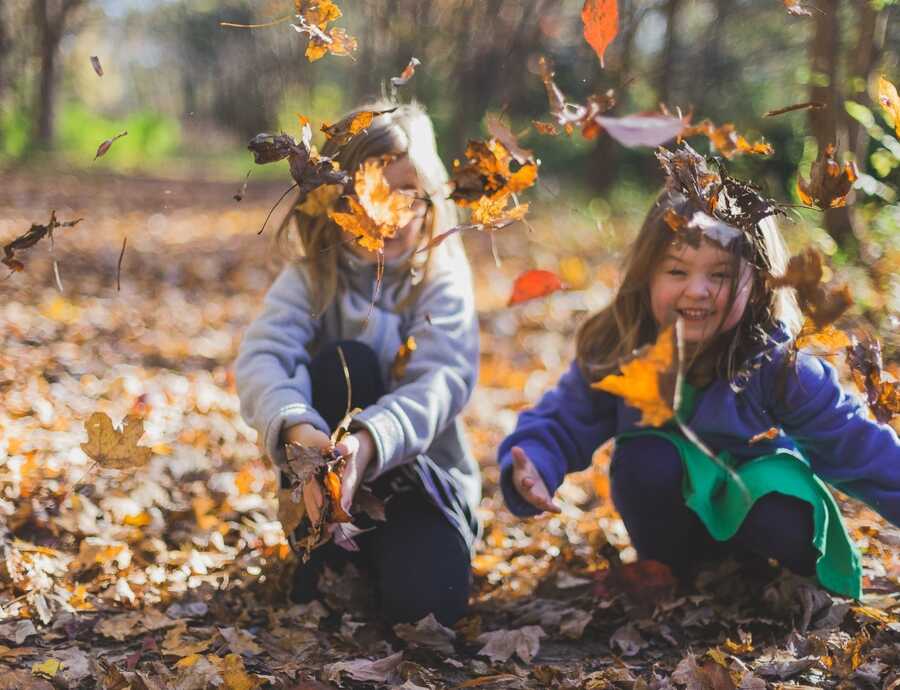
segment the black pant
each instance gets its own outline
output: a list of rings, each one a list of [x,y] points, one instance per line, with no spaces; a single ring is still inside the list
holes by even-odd
[[[355,538],[360,552],[352,553],[330,542],[313,551],[308,562],[298,566],[292,597],[297,602],[308,602],[318,596],[317,581],[324,565],[339,569],[348,562],[356,564],[372,582],[382,615],[389,623],[417,621],[432,612],[442,624],[451,625],[465,614],[468,602],[471,564],[469,548],[464,539],[426,493],[409,468],[403,467],[378,477],[371,487],[375,493],[386,500],[386,522]],[[386,391],[376,354],[365,344],[354,341],[343,341],[326,347],[309,363],[313,406],[333,430],[343,417],[347,406],[347,391],[344,372],[337,350],[339,345],[347,362],[353,398],[351,407],[363,408],[376,402]]]

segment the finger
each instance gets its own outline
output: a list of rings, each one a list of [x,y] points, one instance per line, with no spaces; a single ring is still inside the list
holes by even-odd
[[[519,470],[526,470],[531,463],[527,455],[523,449],[515,445],[511,450],[512,455],[515,468]]]
[[[355,454],[359,448],[359,440],[353,435],[351,434],[346,436],[340,443],[335,446],[335,450],[343,457],[348,457]]]
[[[531,490],[535,486],[535,482],[533,478],[526,476],[521,479],[520,484],[521,488],[527,491]]]

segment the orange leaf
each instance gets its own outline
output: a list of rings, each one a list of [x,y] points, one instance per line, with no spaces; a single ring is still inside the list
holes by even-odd
[[[748,440],[748,445],[753,445],[763,440],[771,440],[777,437],[781,431],[776,427],[772,427],[767,430],[754,435]]]
[[[332,519],[337,522],[350,522],[351,518],[343,509],[341,505],[341,492],[342,488],[341,477],[335,472],[328,470],[324,476],[323,483],[327,493],[331,501],[332,513]]]
[[[730,159],[739,154],[770,155],[774,153],[773,147],[766,142],[761,140],[751,144],[744,136],[737,133],[732,123],[727,123],[717,126],[711,121],[707,119],[683,131],[680,137],[684,138],[700,134],[706,136],[710,142],[725,158]]]
[[[854,161],[846,162],[842,168],[840,164],[835,158],[835,145],[828,145],[821,151],[811,167],[809,183],[799,174],[797,185],[798,194],[803,202],[808,205],[815,205],[822,209],[841,207],[847,204],[846,198],[852,188],[853,184],[858,178],[858,170]]]
[[[519,303],[551,294],[564,288],[563,284],[557,275],[552,272],[543,270],[529,270],[517,277],[514,283],[513,290],[507,306],[511,306]]]
[[[601,67],[604,67],[604,54],[607,47],[614,39],[618,32],[618,15],[617,0],[586,0],[581,13],[584,26],[584,36],[587,42],[593,47],[601,62]]]
[[[417,344],[415,338],[411,335],[401,345],[396,354],[391,369],[391,378],[395,381],[402,379],[405,373],[407,365],[412,354],[416,350]]]
[[[632,359],[621,364],[621,375],[612,374],[593,384],[592,388],[608,392],[623,398],[626,404],[641,411],[642,417],[640,425],[660,426],[674,415],[668,391],[674,392],[675,326],[671,324],[660,333],[656,342],[641,349]],[[667,393],[666,399],[662,398],[664,389]]]

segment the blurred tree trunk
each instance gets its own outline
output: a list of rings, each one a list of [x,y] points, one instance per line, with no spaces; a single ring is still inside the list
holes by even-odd
[[[844,110],[838,82],[838,66],[840,49],[839,0],[820,0],[817,6],[819,11],[813,13],[814,29],[810,46],[810,61],[811,73],[810,100],[825,103],[825,108],[809,110],[810,127],[821,153],[829,144],[838,144],[839,129],[844,123],[840,115]],[[824,214],[825,229],[842,249],[846,250],[856,245],[851,209],[850,205],[826,210]]]
[[[664,7],[666,18],[666,30],[657,79],[656,87],[659,101],[668,105],[672,91],[672,80],[674,75],[675,57],[677,41],[677,24],[678,16],[683,0],[667,0]]]
[[[6,64],[11,47],[11,45],[7,31],[4,11],[0,7],[0,102],[2,102],[5,93],[7,80],[6,75]]]
[[[38,35],[41,69],[36,106],[36,129],[35,136],[37,145],[42,148],[52,148],[54,135],[54,111],[56,95],[56,61],[61,40],[64,34],[67,20],[72,10],[83,4],[84,0],[35,0],[33,5],[35,22]]]
[[[882,57],[886,32],[889,7],[878,13],[869,1],[858,0],[856,4],[856,13],[858,25],[858,38],[856,48],[848,57],[849,90],[846,97],[869,107],[873,106],[867,90],[875,76],[875,69]],[[863,126],[853,118],[846,117],[848,133],[848,150],[852,152],[856,160],[864,167],[869,140],[868,134]]]

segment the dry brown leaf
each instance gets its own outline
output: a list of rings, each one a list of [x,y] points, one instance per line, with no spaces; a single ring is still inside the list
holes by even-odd
[[[822,209],[841,207],[847,204],[847,197],[859,175],[855,162],[846,162],[842,168],[835,158],[835,145],[828,145],[819,155],[811,166],[809,183],[798,173],[797,186],[797,192],[802,202],[807,205],[814,205]]]
[[[483,633],[476,639],[484,645],[477,653],[481,656],[485,656],[496,662],[505,662],[515,655],[528,665],[540,649],[540,638],[547,636],[543,629],[539,626],[530,625],[518,629],[508,630],[499,630]]]
[[[131,415],[124,418],[122,431],[114,428],[111,420],[107,414],[102,412],[96,412],[84,423],[89,439],[80,446],[85,454],[102,467],[118,469],[138,468],[147,464],[152,456],[151,448],[137,445],[143,433],[143,422],[139,417]]]

